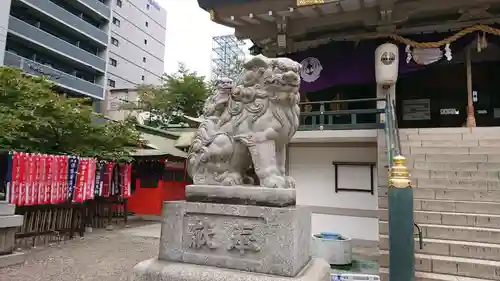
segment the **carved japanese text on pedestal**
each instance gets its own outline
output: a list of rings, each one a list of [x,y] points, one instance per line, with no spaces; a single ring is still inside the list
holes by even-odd
[[[160,260],[195,264],[285,276],[295,276],[310,259],[309,249],[311,226],[310,208],[297,206],[280,208],[256,206],[190,202],[180,201],[178,202],[165,202],[163,211],[165,215],[162,227],[161,245],[159,255]]]
[[[258,260],[265,241],[264,234],[264,220],[256,218],[246,218],[226,216],[201,215],[193,214],[186,214],[184,219],[185,231],[183,235],[183,244],[186,252],[207,254],[215,256],[230,256],[237,258],[253,259]]]
[[[214,224],[199,220],[193,224],[189,225],[190,230],[191,240],[189,247],[197,249],[201,248],[205,246],[211,249],[217,248],[217,244],[213,240],[213,236],[216,234],[213,230]]]
[[[261,248],[258,244],[257,238],[255,237],[254,230],[255,227],[251,225],[238,225],[233,228],[233,232],[231,238],[230,237],[231,243],[228,250],[239,250],[240,255],[244,255],[247,251],[254,252],[260,252]]]

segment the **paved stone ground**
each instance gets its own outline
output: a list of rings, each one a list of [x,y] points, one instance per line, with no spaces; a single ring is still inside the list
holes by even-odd
[[[27,260],[24,265],[0,269],[0,281],[126,281],[132,268],[140,261],[158,256],[159,224],[136,226],[126,229],[110,231],[98,230],[87,234],[83,239],[77,238],[63,243],[59,246],[38,248],[27,254]]]

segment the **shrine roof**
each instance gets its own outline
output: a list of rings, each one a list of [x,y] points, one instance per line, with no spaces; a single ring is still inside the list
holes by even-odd
[[[434,32],[443,32],[460,29],[477,24],[490,24],[500,22],[500,5],[499,0],[343,0],[198,0],[199,6],[210,12],[210,16],[213,21],[223,25],[235,28],[235,35],[240,39],[251,39],[256,45],[271,53],[286,53],[295,52],[306,49],[332,41],[358,41],[380,34],[393,33],[403,35]]]

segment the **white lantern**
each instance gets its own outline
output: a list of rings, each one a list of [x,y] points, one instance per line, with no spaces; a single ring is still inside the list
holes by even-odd
[[[375,51],[375,66],[376,80],[377,84],[385,86],[391,86],[395,84],[397,80],[398,76],[399,56],[399,51],[397,46],[390,43],[386,43],[379,46]]]

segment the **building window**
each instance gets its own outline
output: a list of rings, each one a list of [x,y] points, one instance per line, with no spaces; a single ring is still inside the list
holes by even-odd
[[[117,65],[117,61],[115,59],[111,58],[109,58],[109,64],[116,67]]]
[[[149,10],[150,9],[150,5],[148,4],[146,4],[146,9]]]
[[[116,3],[116,4],[118,7],[122,7],[122,1],[121,0],[117,0]]]
[[[112,37],[111,39],[111,43],[116,46],[119,46],[119,42],[116,38]]]
[[[149,24],[146,20],[145,25],[147,28]]]
[[[145,64],[146,60],[146,57],[143,57],[143,61]]]
[[[145,76],[143,74],[141,77],[142,82],[143,81],[145,80]]]
[[[113,87],[115,87],[115,81],[111,79],[108,79],[108,86]]]
[[[144,39],[144,43],[146,46],[148,42],[147,39]]]
[[[113,18],[113,24],[117,25],[115,26],[120,26],[121,22],[120,24],[120,20],[114,17]]]

